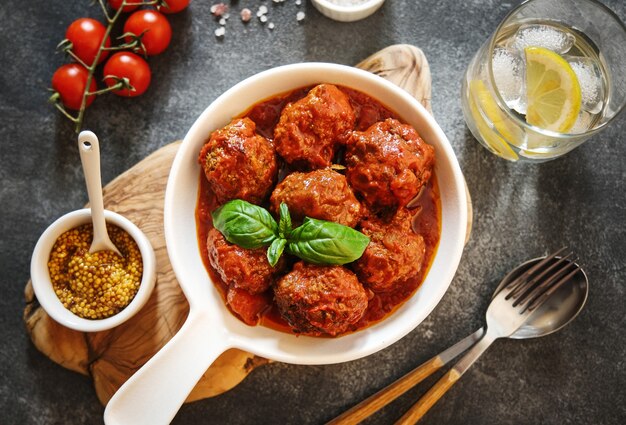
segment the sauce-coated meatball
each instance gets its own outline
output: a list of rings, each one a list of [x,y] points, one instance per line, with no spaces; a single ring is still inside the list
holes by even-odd
[[[355,115],[347,95],[333,85],[327,84],[321,84],[310,90],[306,97],[288,105],[282,111],[279,122],[274,131],[274,141],[277,151],[286,162],[298,167],[309,169],[326,167],[330,165],[336,150],[339,145],[344,143],[355,123]]]
[[[396,285],[416,276],[420,272],[425,254],[425,242],[422,236],[414,233],[411,227],[411,213],[402,207],[390,221],[383,221],[377,218],[370,218],[362,221],[359,226],[361,232],[370,237],[370,242],[362,256],[352,265],[361,283],[375,292],[385,292],[394,290]]]
[[[261,293],[269,289],[276,275],[284,265],[284,260],[279,262],[275,267],[271,266],[267,260],[265,248],[250,250],[229,243],[217,229],[211,229],[207,238],[207,246],[210,263],[226,284],[245,290],[253,294]]]
[[[284,202],[288,205],[291,217],[295,221],[302,221],[305,216],[318,219],[336,222],[353,228],[359,221],[361,214],[361,206],[347,182],[346,177],[329,168],[325,168],[305,173],[301,172],[295,172],[290,174],[276,186],[270,198],[271,210],[278,215],[280,203]]]
[[[394,119],[388,119],[372,126],[364,132],[353,132],[347,143],[346,153],[347,177],[348,181],[356,193],[360,194],[365,202],[370,206],[376,209],[401,207],[406,205],[412,198],[416,196],[420,189],[430,178],[434,161],[434,149],[422,140],[415,129]]]
[[[210,139],[201,150],[199,157],[199,161],[202,166],[210,187],[215,194],[219,203],[224,203],[233,199],[241,199],[254,203],[259,203],[265,199],[271,190],[276,179],[278,171],[277,160],[274,148],[270,141],[256,133],[256,126],[254,122],[246,117],[234,120],[226,126],[212,133]]]
[[[327,334],[334,336],[347,331],[349,327],[359,321],[367,309],[368,301],[367,292],[359,282],[354,273],[341,266],[319,266],[298,261],[294,266],[292,271],[281,278],[274,286],[275,301],[283,318],[288,322],[295,332],[316,336]]]
[[[235,287],[231,285],[228,289],[227,296],[227,302],[231,310],[235,313],[247,324],[253,326],[257,324],[263,312],[271,307],[271,298],[267,293],[255,294],[250,294],[248,291]]]

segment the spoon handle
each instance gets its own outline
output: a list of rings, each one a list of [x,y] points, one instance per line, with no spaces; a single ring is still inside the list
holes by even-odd
[[[86,183],[92,218],[94,235],[92,244],[90,250],[91,253],[103,250],[112,250],[121,255],[119,251],[110,240],[106,227],[106,223],[104,215],[100,167],[100,155],[99,142],[97,137],[92,131],[82,131],[78,137],[78,146]]]
[[[394,424],[397,425],[412,425],[419,421],[426,413],[460,378],[469,368],[485,351],[493,342],[496,338],[490,335],[488,331],[478,343],[477,343],[434,385]]]
[[[327,425],[354,425],[359,423],[390,403],[426,378],[473,345],[483,336],[484,328],[481,328],[436,356],[427,361],[386,387],[371,396],[334,419],[327,423]]]

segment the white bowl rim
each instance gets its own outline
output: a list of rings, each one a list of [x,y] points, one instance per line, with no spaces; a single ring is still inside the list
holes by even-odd
[[[328,364],[349,361],[369,355],[386,347],[403,337],[423,321],[440,301],[452,281],[463,251],[467,220],[467,210],[464,179],[452,147],[442,130],[425,108],[405,91],[393,84],[368,72],[344,65],[309,62],[282,66],[261,72],[240,82],[213,101],[196,120],[186,135],[173,163],[166,190],[164,218],[165,236],[169,257],[178,281],[190,304],[190,317],[206,315],[214,326],[223,328],[223,338],[219,342],[225,349],[235,347],[278,361],[297,364]],[[442,238],[429,272],[419,290],[389,317],[382,321],[359,331],[336,338],[318,338],[292,335],[261,326],[251,327],[244,324],[230,313],[210,279],[200,258],[195,230],[195,210],[200,169],[196,159],[201,146],[208,138],[210,132],[224,125],[256,103],[275,95],[320,82],[334,83],[357,89],[379,100],[395,112],[406,122],[418,127],[418,131],[426,141],[435,146],[437,158],[436,171],[442,197]],[[389,98],[409,108],[400,112],[390,105]],[[442,187],[441,180],[445,174],[450,186]],[[182,204],[192,204],[191,211],[184,210]],[[433,272],[440,269],[445,260],[445,266],[435,278]],[[307,80],[307,83],[294,85],[294,81]],[[272,89],[271,84],[281,87]],[[384,94],[387,101],[379,98]],[[427,293],[432,296],[424,300]]]
[[[31,259],[31,282],[38,301],[51,318],[62,325],[74,330],[86,332],[93,332],[107,330],[119,325],[135,315],[143,306],[149,298],[154,287],[156,278],[156,260],[153,248],[145,234],[133,223],[122,215],[105,209],[105,220],[125,230],[136,242],[141,252],[143,264],[143,272],[141,284],[133,300],[120,312],[107,318],[94,320],[82,318],[65,308],[55,293],[51,283],[47,264],[52,247],[59,236],[64,232],[83,224],[91,223],[91,210],[87,208],[67,213],[59,218],[48,227],[40,237],[34,249]]]
[[[326,8],[339,12],[356,13],[368,10],[372,7],[383,3],[386,0],[369,0],[365,1],[361,4],[349,5],[341,5],[331,2],[327,0],[311,0],[317,3]]]

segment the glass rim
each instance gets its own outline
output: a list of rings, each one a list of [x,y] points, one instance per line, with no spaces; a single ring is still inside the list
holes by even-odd
[[[529,129],[539,134],[553,138],[570,139],[581,137],[588,137],[598,132],[604,128],[618,116],[626,108],[626,100],[615,111],[614,115],[601,124],[593,128],[581,133],[562,133],[541,128],[531,124],[522,119],[516,114],[508,106],[502,97],[497,87],[493,73],[492,64],[493,53],[496,41],[496,36],[503,28],[505,23],[515,14],[529,3],[537,1],[538,0],[525,0],[509,12],[500,22],[491,36],[488,47],[489,49],[488,67],[489,81],[495,95],[496,104],[506,113],[507,117],[511,119],[521,126]],[[626,24],[607,6],[597,0],[581,0],[603,9],[621,28],[626,35]]]

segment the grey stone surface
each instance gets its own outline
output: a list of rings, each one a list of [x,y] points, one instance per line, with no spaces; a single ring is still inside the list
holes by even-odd
[[[567,243],[578,252],[591,280],[591,293],[586,309],[577,320],[561,332],[538,340],[497,342],[423,420],[423,424],[626,424],[625,305],[626,210],[625,115],[570,155],[542,165],[512,164],[496,158],[477,144],[464,125],[459,102],[461,76],[471,57],[515,2],[442,0],[436,1],[388,0],[376,14],[360,23],[342,24],[323,17],[306,0],[298,9],[292,0],[276,5],[266,0],[275,30],[271,31],[254,19],[246,26],[232,13],[223,41],[213,37],[217,24],[208,12],[212,1],[194,0],[188,12],[170,17],[174,32],[171,48],[164,54],[150,59],[154,81],[145,96],[131,100],[104,95],[88,111],[85,127],[95,131],[101,139],[103,180],[107,182],[161,146],[182,137],[200,112],[224,90],[246,77],[274,66],[305,61],[324,61],[353,64],[387,45],[410,42],[421,47],[429,59],[433,76],[433,103],[435,116],[450,139],[464,171],[474,201],[475,225],[456,276],[439,306],[418,328],[393,346],[361,360],[329,366],[267,365],[255,371],[241,384],[224,395],[183,406],[173,423],[181,424],[210,423],[239,424],[321,424],[481,326],[488,298],[502,275],[517,263]],[[103,412],[89,379],[59,367],[32,346],[22,324],[23,288],[29,277],[29,258],[38,236],[55,218],[87,202],[72,126],[46,103],[52,73],[65,59],[54,51],[70,22],[81,16],[101,17],[99,9],[86,1],[3,0],[0,5],[0,117],[1,290],[0,305],[0,422],[8,424],[100,424]],[[393,423],[434,380],[430,379],[366,422],[372,424]],[[624,21],[626,5],[622,0],[605,1]],[[264,2],[241,0],[230,3],[235,10]],[[295,11],[306,11],[306,19],[298,24]]]

